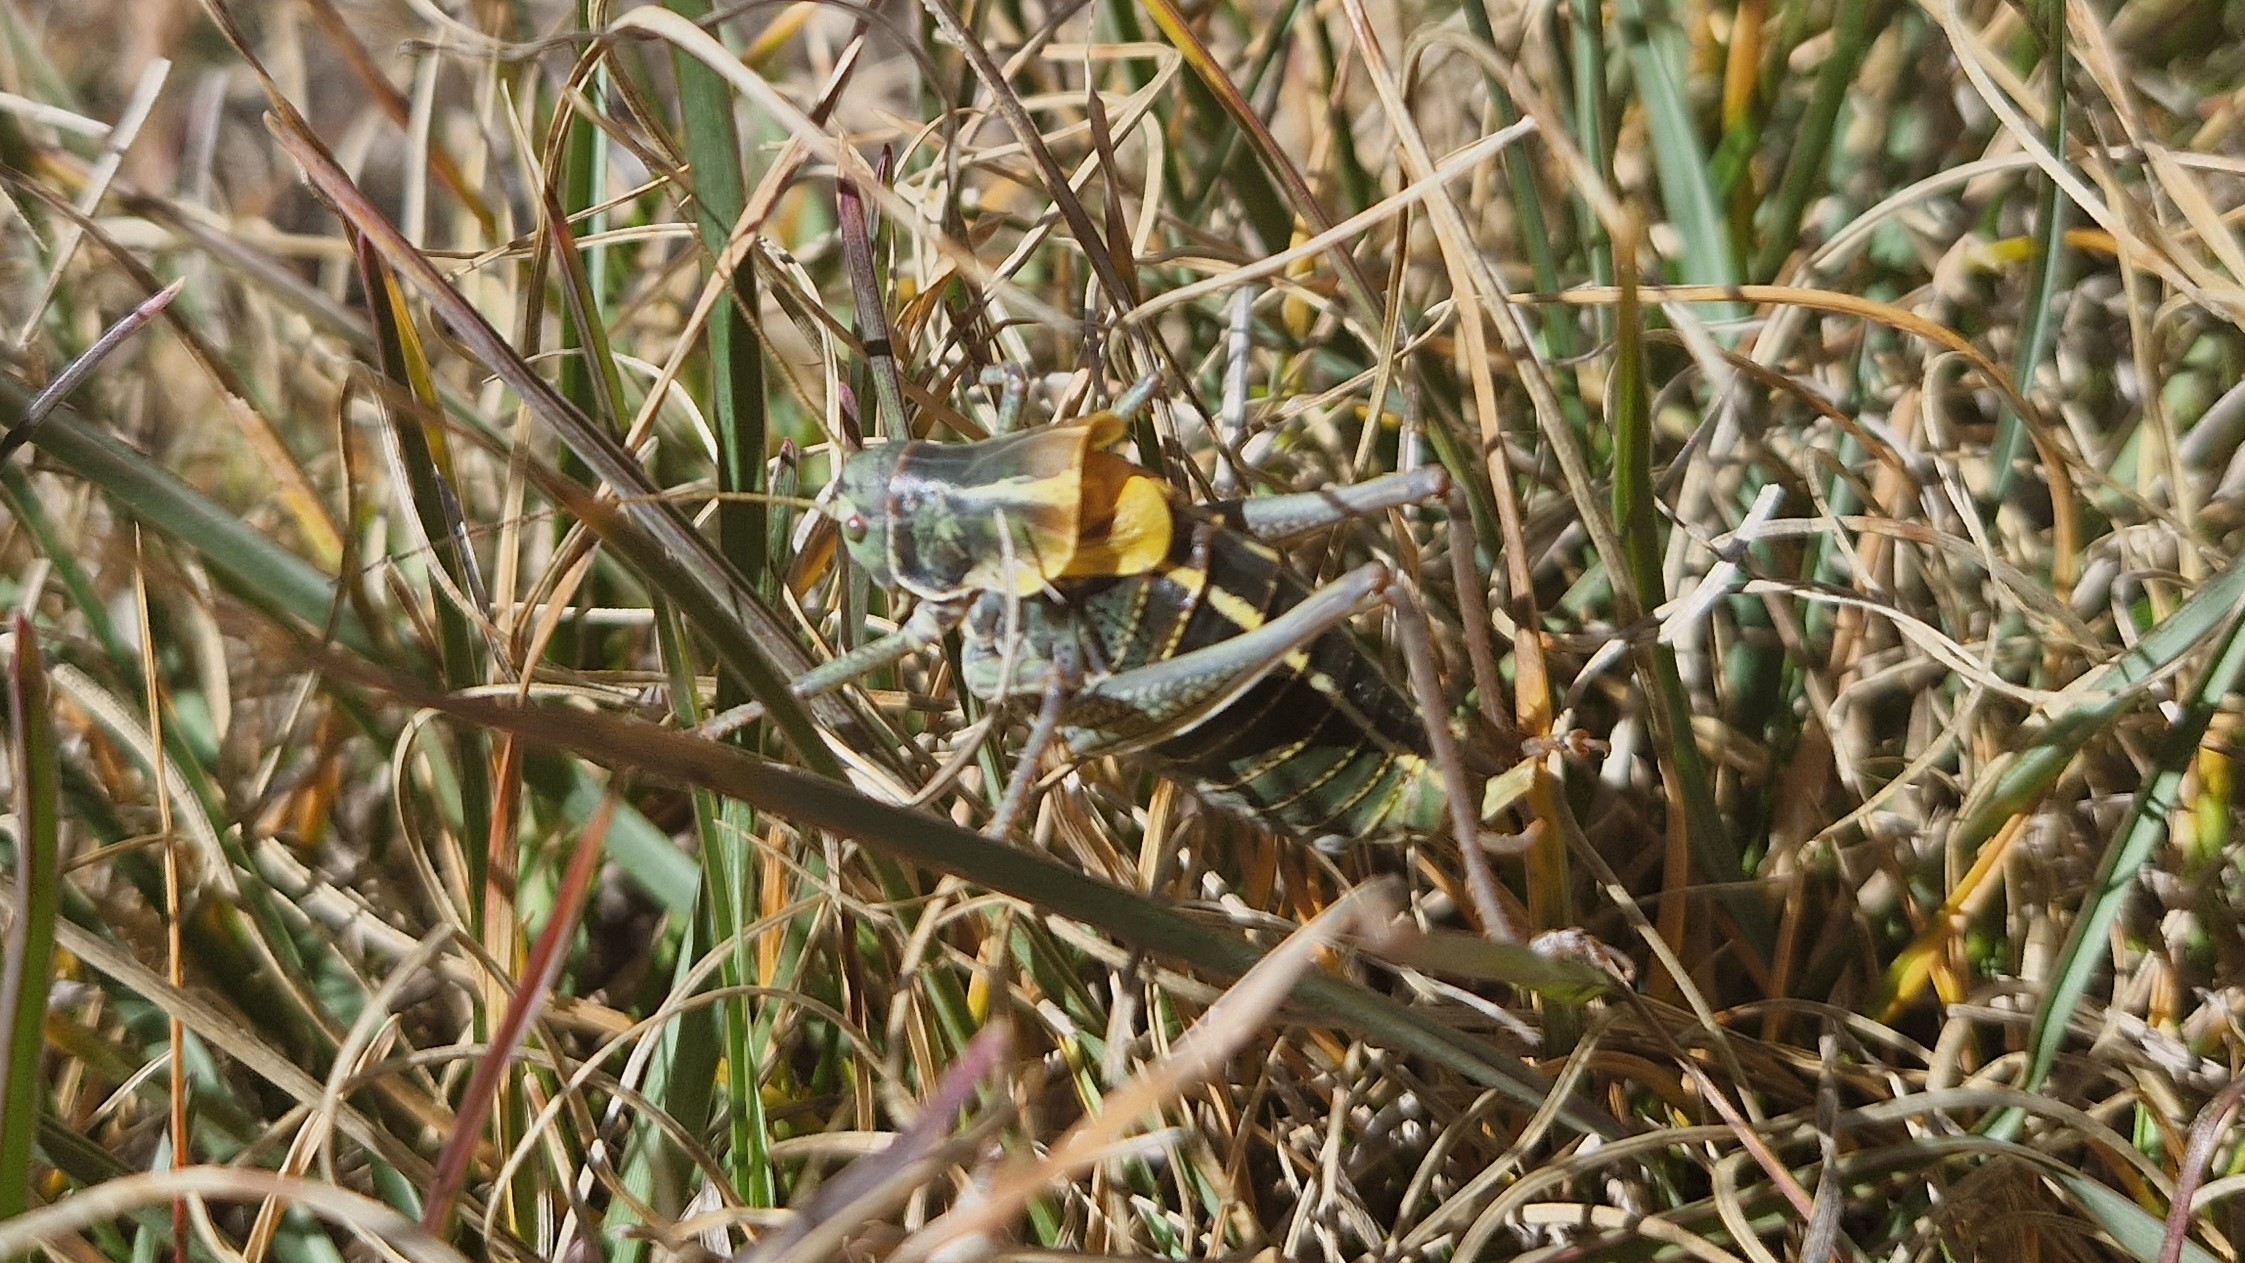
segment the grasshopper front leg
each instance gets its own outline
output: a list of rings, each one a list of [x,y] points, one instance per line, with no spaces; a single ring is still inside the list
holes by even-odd
[[[795,697],[806,699],[827,693],[856,679],[893,664],[911,654],[941,641],[963,619],[967,604],[962,601],[922,601],[899,629],[824,663],[791,682],[790,691]],[[765,711],[761,702],[749,702],[718,714],[696,727],[696,735],[713,740],[722,739],[762,717]]]
[[[1008,434],[1019,430],[1028,390],[1028,374],[1020,364],[1008,363],[985,368],[978,378],[981,385],[998,389],[1000,393],[991,428],[992,434]]]
[[[1055,646],[1045,663],[1042,701],[1026,744],[1018,753],[1013,770],[993,818],[983,832],[992,839],[1003,840],[1009,837],[1014,823],[1036,779],[1037,764],[1057,734],[1065,709],[1079,682],[1074,646],[1063,643]]]

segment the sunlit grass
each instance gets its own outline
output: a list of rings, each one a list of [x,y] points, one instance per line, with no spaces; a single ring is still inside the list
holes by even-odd
[[[2240,878],[2233,832],[2245,469],[2240,18],[2217,5],[1610,4],[1403,9],[1311,4],[964,8],[310,4],[149,15],[133,4],[0,13],[1,415],[39,417],[0,473],[11,653],[0,1036],[0,1257],[286,1259],[727,1255],[944,1259],[1018,1250],[1102,1256],[1896,1258],[2233,1256]],[[1487,851],[1530,930],[1584,929],[1638,969],[1625,994],[1496,942],[1455,844],[1323,851],[1215,812],[1126,759],[1045,759],[1012,835],[988,838],[1032,716],[989,713],[932,651],[807,702],[786,681],[904,621],[909,598],[873,588],[803,503],[867,437],[977,438],[994,426],[994,365],[1026,368],[1033,422],[1096,411],[1147,373],[1160,385],[1127,450],[1195,499],[1312,488],[1440,461],[1468,509],[1386,513],[1294,552],[1312,580],[1379,556],[1411,576],[1469,741],[1513,730],[1543,754]],[[718,743],[693,728],[750,700],[769,717]]]

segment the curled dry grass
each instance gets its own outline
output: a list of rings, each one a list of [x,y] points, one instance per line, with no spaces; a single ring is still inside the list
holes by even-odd
[[[13,651],[5,968],[0,978],[0,1256],[141,1258],[174,1242],[208,1257],[896,1256],[1005,1252],[1360,1258],[2234,1256],[2240,878],[2231,826],[2245,459],[2236,6],[1588,2],[1552,7],[1144,6],[525,8],[314,1],[300,6],[75,5],[0,14],[8,411],[42,418],[0,480]],[[1637,992],[1585,1000],[1483,938],[1454,847],[1323,855],[1222,818],[1127,765],[1058,763],[1007,845],[982,839],[1027,724],[957,697],[952,662],[934,655],[807,706],[780,683],[902,616],[778,495],[812,495],[859,434],[986,432],[991,364],[1030,365],[1039,415],[1088,410],[1146,371],[1163,383],[1137,449],[1195,496],[1316,487],[1440,459],[1469,491],[1470,531],[1413,512],[1342,533],[1298,559],[1327,576],[1372,551],[1420,577],[1460,704],[1558,745],[1530,779],[1499,874],[1534,927],[1583,926],[1642,965]],[[733,745],[677,731],[752,696],[774,713]]]

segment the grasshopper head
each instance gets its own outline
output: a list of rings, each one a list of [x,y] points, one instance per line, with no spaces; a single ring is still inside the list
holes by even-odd
[[[888,443],[871,447],[848,458],[838,475],[835,495],[824,511],[836,521],[851,559],[865,570],[871,583],[878,588],[894,588],[897,582],[889,561],[888,540],[891,530],[888,488],[908,443]]]

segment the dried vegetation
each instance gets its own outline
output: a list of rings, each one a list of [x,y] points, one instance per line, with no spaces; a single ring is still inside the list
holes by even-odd
[[[0,7],[0,412],[37,427],[0,473],[0,593],[13,622],[0,1029],[0,1257],[268,1259],[885,1258],[2235,1258],[2245,967],[2234,779],[2245,490],[2245,6],[2230,0],[1409,4],[1324,0],[610,6],[458,0],[24,2]],[[1125,762],[1047,759],[1011,837],[984,839],[1029,722],[956,696],[956,658],[929,653],[810,706],[775,686],[903,617],[800,508],[859,434],[980,435],[995,364],[1029,366],[1037,417],[1089,411],[1149,371],[1162,383],[1136,451],[1195,497],[1340,485],[1439,459],[1470,491],[1470,531],[1417,509],[1358,524],[1296,557],[1320,576],[1373,554],[1420,578],[1455,699],[1548,750],[1492,853],[1519,916],[1538,930],[1579,925],[1639,965],[1635,989],[1592,997],[1489,939],[1455,845],[1321,852],[1219,815]],[[774,715],[724,743],[690,735],[706,714],[758,696]]]

